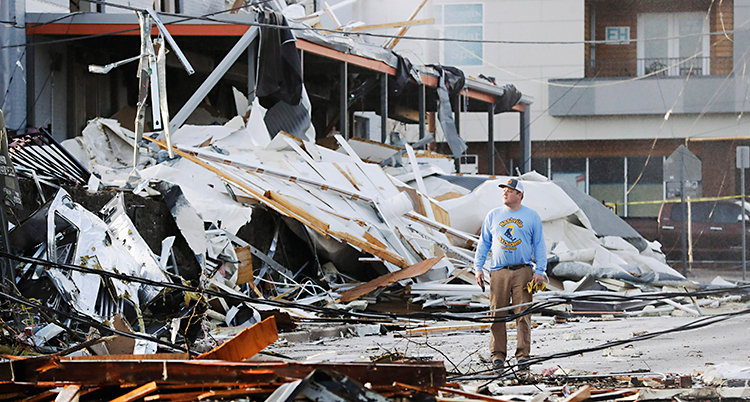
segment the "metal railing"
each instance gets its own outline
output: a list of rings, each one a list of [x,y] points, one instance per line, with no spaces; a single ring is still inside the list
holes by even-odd
[[[51,177],[73,184],[82,185],[86,184],[90,177],[90,172],[62,146],[56,141],[46,129],[40,127],[37,132],[18,133],[9,135],[9,156],[16,169],[33,171],[40,176]]]
[[[727,65],[731,66],[731,57],[697,57],[689,59],[680,58],[608,59],[602,59],[588,60],[586,67],[586,77],[591,78],[618,77],[633,77],[651,74],[660,77],[678,77],[690,75],[695,76],[720,75],[725,74],[723,66]]]

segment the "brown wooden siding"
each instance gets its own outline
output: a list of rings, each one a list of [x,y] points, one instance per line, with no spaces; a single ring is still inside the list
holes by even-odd
[[[733,16],[733,0],[722,0],[716,3],[709,0],[675,1],[671,0],[588,0],[585,9],[586,14],[585,19],[586,33],[587,39],[590,31],[591,12],[595,13],[595,40],[604,40],[607,26],[630,26],[632,43],[625,45],[595,44],[595,67],[588,67],[586,77],[625,77],[637,75],[637,17],[639,13],[666,12],[706,12],[710,9],[710,32],[728,31],[734,29]],[[725,35],[713,35],[710,40],[711,46],[711,75],[726,75],[731,73],[733,51],[732,34]],[[591,52],[587,49],[586,56],[586,66],[590,66]]]
[[[599,64],[599,68],[593,72],[593,77],[625,77],[637,75],[637,46],[635,41],[637,34],[637,8],[633,2],[627,1],[596,1],[594,7],[596,14],[596,26],[595,30],[596,40],[604,40],[607,26],[629,26],[632,41],[626,45],[596,44],[596,60],[618,60],[616,69],[606,65]]]
[[[592,40],[590,33],[591,31],[590,18],[592,7],[591,3],[587,2],[584,4],[585,10],[585,14],[586,18],[584,20],[584,40],[588,41]],[[591,44],[585,42],[584,49],[584,57],[586,61],[591,60]]]
[[[733,66],[733,36],[731,33],[722,35],[713,35],[711,38],[711,73],[718,75],[727,75],[731,73]],[[710,22],[710,31],[715,32],[730,31],[734,29],[733,6],[733,0],[724,0],[714,5]]]

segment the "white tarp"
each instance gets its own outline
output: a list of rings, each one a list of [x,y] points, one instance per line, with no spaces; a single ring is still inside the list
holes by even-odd
[[[470,195],[443,201],[439,204],[450,213],[452,227],[469,233],[478,234],[483,220],[489,211],[502,205],[502,189],[498,185],[507,181],[508,177],[500,176],[495,180],[489,180],[472,191]],[[551,182],[535,182],[523,181],[525,191],[522,204],[535,210],[540,216],[543,222],[566,217],[579,211],[578,207],[563,190]]]
[[[685,279],[681,274],[664,263],[663,259],[649,248],[642,253],[621,238],[607,237],[599,238],[592,229],[588,219],[573,200],[557,185],[539,175],[526,175],[521,178],[530,178],[534,180],[522,180],[525,191],[522,204],[535,210],[542,220],[548,254],[555,254],[554,249],[559,244],[565,244],[565,251],[594,249],[594,261],[581,262],[595,269],[605,268],[625,274],[627,270],[621,268],[626,266],[637,267],[640,273],[651,273],[664,276]],[[450,215],[451,227],[473,234],[479,233],[483,219],[489,211],[502,205],[502,189],[498,185],[507,181],[508,177],[500,177],[495,180],[488,180],[469,194],[439,203]]]

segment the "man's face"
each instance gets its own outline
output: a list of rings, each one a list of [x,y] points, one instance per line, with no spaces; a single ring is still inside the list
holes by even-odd
[[[503,187],[503,203],[506,207],[513,208],[520,206],[523,197],[522,193],[516,190],[507,187]]]

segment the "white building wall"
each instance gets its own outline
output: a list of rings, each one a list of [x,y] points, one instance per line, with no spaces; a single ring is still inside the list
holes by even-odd
[[[526,42],[522,44],[512,43],[485,43],[484,48],[485,59],[483,67],[464,68],[469,75],[477,76],[480,72],[488,76],[496,77],[498,85],[513,84],[524,94],[532,98],[530,130],[532,141],[545,140],[559,121],[545,113],[548,106],[548,78],[578,78],[584,75],[584,2],[580,0],[503,0],[485,2],[485,41],[503,41]],[[517,140],[520,127],[519,114],[507,113],[495,116],[495,141]],[[483,141],[487,139],[486,116],[482,115],[475,118],[465,114],[462,118],[461,135],[468,141]],[[528,44],[535,41],[546,43],[553,42],[572,42],[572,44]],[[551,133],[565,131],[561,126]],[[577,137],[574,132],[569,137]]]
[[[423,0],[409,0],[397,1],[385,6],[379,2],[358,0],[355,12],[357,18],[370,24],[380,24],[407,21],[420,5]],[[409,59],[416,65],[438,63],[437,43],[426,40],[405,39],[399,41],[393,50]],[[419,25],[410,26],[405,36],[417,38],[433,38],[438,36],[438,28],[433,24]],[[433,18],[433,6],[434,0],[428,0],[418,13],[414,19],[419,20]],[[372,33],[387,35],[397,35],[401,28],[390,28],[372,31]],[[378,45],[384,44],[388,38],[376,37],[367,37],[365,41]]]
[[[199,16],[220,11],[230,9],[233,2],[231,2],[228,6],[226,0],[184,0],[181,2],[182,8],[181,12],[182,14]]]
[[[43,12],[54,13],[66,13],[70,12],[70,0],[26,0],[25,8],[27,13],[39,13]]]
[[[573,42],[573,44],[542,44],[486,43],[482,45],[482,66],[455,66],[462,69],[467,76],[476,77],[480,74],[495,77],[498,85],[513,84],[524,94],[533,99],[530,130],[533,141],[543,140],[550,135],[549,127],[558,126],[558,119],[549,116],[546,112],[548,104],[548,78],[578,78],[584,75],[584,0],[429,0],[416,19],[439,17],[435,9],[441,5],[483,4],[483,37],[484,41],[551,42]],[[422,0],[409,0],[374,2],[358,0],[352,8],[353,12],[352,18],[375,24],[406,20]],[[417,64],[449,64],[439,56],[444,42],[404,39],[394,49]],[[485,141],[487,137],[487,113],[468,113],[461,116],[461,136],[468,141]],[[520,126],[518,113],[509,113],[495,116],[495,141],[517,140]],[[408,32],[408,36],[435,38],[444,37],[442,24],[412,27]],[[575,139],[576,133],[565,134],[566,129],[558,127],[551,133]],[[410,127],[408,135],[411,141],[415,138],[416,127]],[[381,32],[395,34],[398,30],[392,29]],[[438,140],[442,139],[438,127]]]
[[[130,8],[147,9],[153,9],[153,0],[110,0],[106,1],[112,5],[105,5],[104,12],[107,13],[134,13]],[[114,5],[121,5],[129,8],[127,8],[121,8]]]

